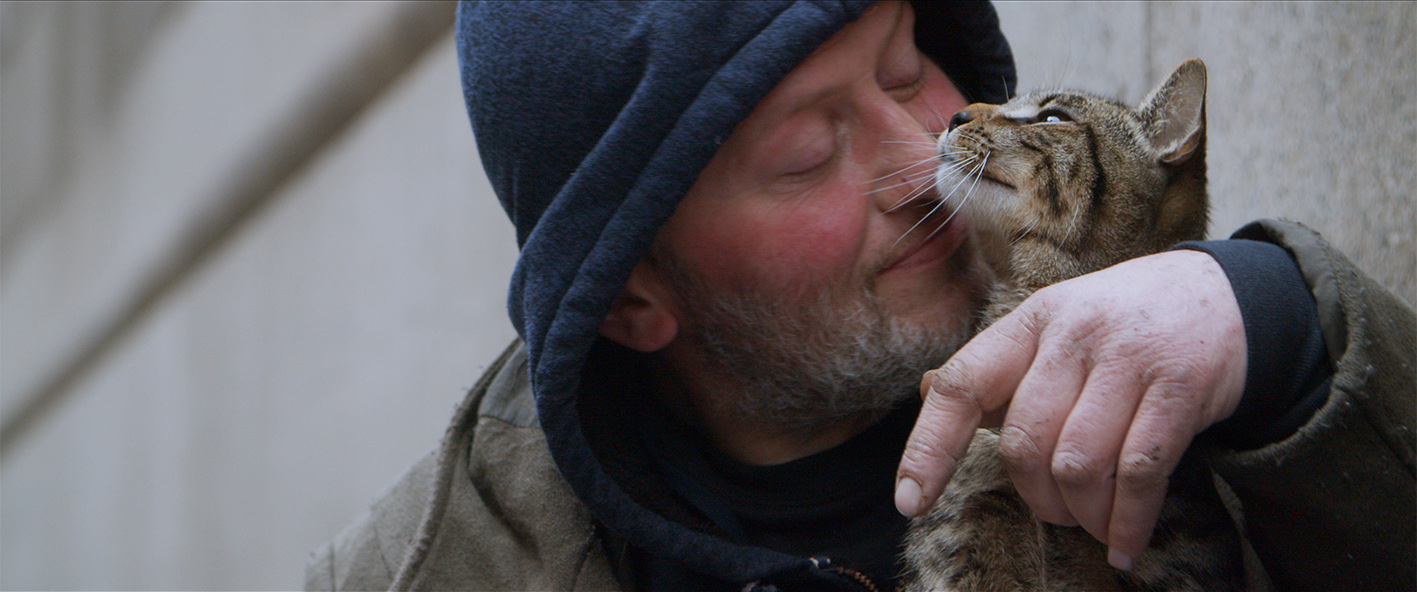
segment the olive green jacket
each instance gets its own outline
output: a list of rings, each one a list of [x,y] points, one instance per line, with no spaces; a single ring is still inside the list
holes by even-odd
[[[1417,318],[1411,307],[1379,286],[1310,230],[1295,223],[1263,221],[1244,228],[1236,237],[1273,242],[1291,251],[1317,300],[1324,336],[1335,370],[1331,396],[1309,423],[1288,439],[1250,452],[1216,451],[1211,460],[1239,529],[1245,534],[1251,588],[1290,590],[1417,590],[1417,493],[1417,444],[1413,432],[1417,410],[1416,346]],[[601,532],[554,467],[536,416],[523,348],[516,342],[489,370],[456,412],[440,450],[423,458],[359,520],[315,553],[305,572],[307,590],[612,590],[621,588],[610,550],[621,544]]]

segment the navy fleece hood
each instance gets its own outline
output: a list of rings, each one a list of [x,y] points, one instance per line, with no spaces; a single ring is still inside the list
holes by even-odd
[[[509,313],[528,350],[529,368],[541,424],[559,469],[599,522],[633,545],[671,555],[693,570],[738,583],[810,567],[808,559],[737,547],[726,541],[679,526],[633,500],[593,453],[576,405],[583,382],[602,320],[633,268],[718,147],[778,81],[838,30],[859,17],[872,1],[736,1],[719,2],[674,2],[464,3],[458,8],[456,31],[465,99],[484,167],[498,198],[515,226],[521,254],[509,287]],[[1012,57],[988,3],[917,3],[916,44],[937,63],[971,101],[1003,102],[1015,83]]]

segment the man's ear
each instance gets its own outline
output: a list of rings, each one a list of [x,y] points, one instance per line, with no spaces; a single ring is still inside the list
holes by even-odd
[[[646,353],[658,351],[671,343],[677,335],[679,322],[672,307],[672,292],[664,281],[642,260],[632,271],[629,279],[612,304],[609,312],[600,326],[600,334],[616,343],[634,350]]]

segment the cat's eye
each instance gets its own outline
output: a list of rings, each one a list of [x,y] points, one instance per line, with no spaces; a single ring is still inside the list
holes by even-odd
[[[1074,121],[1067,113],[1060,110],[1054,109],[1048,109],[1040,112],[1037,116],[1037,121],[1043,123],[1060,123]]]

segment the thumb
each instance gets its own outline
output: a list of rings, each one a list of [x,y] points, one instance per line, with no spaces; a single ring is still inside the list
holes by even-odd
[[[976,430],[987,417],[996,421],[1030,366],[1037,351],[1037,331],[1030,315],[1022,307],[993,324],[966,344],[941,368],[926,373],[921,386],[923,405],[915,426],[907,442],[898,471],[895,498],[897,509],[906,517],[916,517],[927,511],[942,492],[967,450]]]

